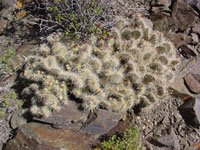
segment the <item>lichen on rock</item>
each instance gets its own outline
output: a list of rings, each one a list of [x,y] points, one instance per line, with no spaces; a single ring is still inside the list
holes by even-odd
[[[59,111],[62,106],[67,105],[69,100],[74,100],[82,104],[83,109],[92,110],[100,108],[112,111],[125,111],[131,108],[136,104],[143,103],[145,107],[151,106],[158,101],[168,96],[167,90],[169,81],[173,81],[176,67],[180,61],[176,56],[176,52],[173,44],[169,41],[159,31],[154,31],[146,25],[142,17],[138,15],[137,17],[131,19],[117,18],[116,24],[112,29],[108,39],[99,39],[94,34],[87,43],[73,42],[63,43],[59,38],[59,34],[52,34],[47,39],[48,43],[41,45],[39,49],[35,50],[33,55],[29,56],[23,73],[21,77],[31,82],[21,93],[30,98],[31,106],[29,110],[32,114],[42,116],[48,117],[52,111]]]

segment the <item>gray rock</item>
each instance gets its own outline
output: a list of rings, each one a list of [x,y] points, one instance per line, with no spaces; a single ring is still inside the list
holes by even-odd
[[[14,12],[17,2],[17,0],[0,0],[0,2],[2,5],[4,9],[0,11],[0,15],[4,16],[8,16],[13,10]]]
[[[200,34],[200,21],[194,25],[193,29],[192,29],[194,33],[196,33]]]
[[[5,7],[9,7],[7,6],[11,7],[15,6],[17,2],[17,0],[0,0],[0,3]]]
[[[194,43],[198,43],[199,41],[198,34],[197,33],[193,33],[191,34],[192,38],[192,39]],[[199,30],[199,32],[200,32],[200,31]]]
[[[22,115],[21,111],[15,111],[17,112],[13,112],[13,113],[10,120],[10,125],[12,129],[15,129],[20,126],[27,123],[27,121]]]
[[[178,140],[178,139],[174,131],[173,130],[172,128],[169,134],[166,134],[159,138],[150,137],[148,138],[148,142],[151,143],[151,146],[153,150],[171,150],[175,149],[176,150],[180,150],[180,146]]]
[[[195,100],[195,102],[194,109],[199,123],[200,121],[200,97],[198,95]]]
[[[199,11],[200,9],[200,1],[198,0],[187,0],[187,3],[192,6],[195,6]]]

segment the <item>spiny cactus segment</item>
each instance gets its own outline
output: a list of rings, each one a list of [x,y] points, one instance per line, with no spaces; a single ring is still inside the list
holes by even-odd
[[[59,41],[59,35],[52,35],[47,38],[49,44],[44,44],[40,46],[39,50],[36,50],[34,55],[30,56],[22,76],[25,80],[30,80],[31,84],[23,90],[23,95],[31,96],[31,106],[30,110],[34,115],[38,115],[48,117],[52,111],[60,110],[60,107],[67,103],[72,97],[76,100],[81,100],[83,109],[92,110],[97,108],[101,108],[113,111],[125,111],[137,104],[141,103],[143,107],[151,106],[160,99],[166,98],[168,96],[167,91],[168,83],[173,80],[176,66],[180,61],[176,56],[176,52],[172,43],[165,39],[161,33],[154,31],[146,25],[144,19],[138,15],[136,18],[126,20],[122,18],[117,18],[117,24],[113,27],[110,38],[106,40],[98,40],[98,38],[94,36],[90,37],[90,42],[84,44],[69,42],[65,44]]]

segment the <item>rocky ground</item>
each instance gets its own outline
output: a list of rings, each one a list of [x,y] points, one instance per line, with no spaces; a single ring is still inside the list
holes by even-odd
[[[129,16],[137,12],[141,13],[152,21],[154,29],[163,32],[167,37],[173,41],[183,62],[179,69],[179,73],[176,78],[175,82],[171,84],[170,92],[173,98],[163,100],[151,109],[145,109],[141,110],[137,107],[125,114],[112,113],[101,110],[91,113],[86,111],[82,112],[77,111],[77,106],[72,102],[69,107],[64,108],[62,111],[47,119],[29,118],[28,123],[21,115],[17,108],[13,107],[11,111],[5,115],[0,117],[5,126],[0,125],[7,132],[4,134],[12,133],[12,138],[7,141],[0,140],[1,148],[7,150],[30,150],[35,149],[39,150],[48,149],[63,149],[86,150],[91,149],[91,145],[97,145],[103,137],[108,136],[125,131],[127,127],[137,126],[140,128],[143,148],[147,150],[196,150],[200,149],[200,125],[199,121],[200,115],[199,111],[200,107],[200,61],[199,57],[200,49],[200,2],[193,0],[184,1],[180,0],[175,1],[171,0],[133,0],[129,0],[128,4],[121,0],[119,0],[117,14]],[[42,38],[38,38],[37,34],[32,31],[33,27],[26,24],[26,14],[17,14],[28,4],[29,0],[24,0],[22,6],[14,5],[15,0],[10,0],[13,5],[9,6],[4,3],[0,6],[0,52],[1,56],[5,56],[9,48],[15,49],[17,54],[11,57],[8,62],[14,68],[13,72],[5,72],[1,77],[0,88],[1,96],[9,93],[9,89],[15,82],[17,78],[17,74],[24,61],[25,57],[30,53],[30,49],[38,45]]]

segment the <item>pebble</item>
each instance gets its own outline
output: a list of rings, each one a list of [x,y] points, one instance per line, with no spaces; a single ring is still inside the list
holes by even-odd
[[[139,120],[142,118],[139,116],[137,116],[136,119]]]

